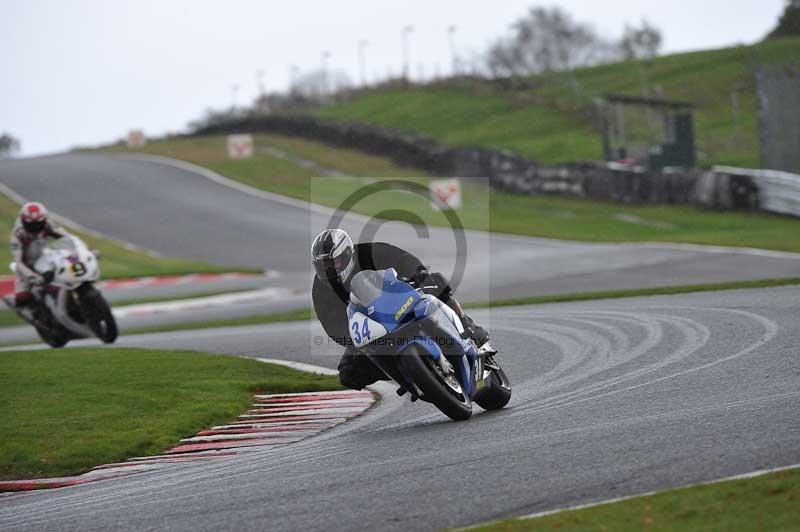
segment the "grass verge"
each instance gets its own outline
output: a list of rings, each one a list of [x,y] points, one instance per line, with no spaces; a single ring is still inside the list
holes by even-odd
[[[277,393],[341,389],[337,378],[308,374],[283,367],[235,357],[180,351],[99,348],[85,349],[4,352],[0,356],[0,423],[8,436],[0,439],[0,478],[5,480],[48,477],[78,474],[96,465],[124,460],[131,457],[159,453],[205,427],[226,422],[246,410],[255,392]]]
[[[456,213],[465,228],[541,237],[596,242],[673,242],[740,247],[749,247],[800,252],[800,219],[762,213],[712,211],[688,206],[639,206],[551,196],[526,196],[491,191],[476,182],[466,182],[463,192],[464,207]],[[285,172],[282,165],[291,163],[261,154],[252,159],[231,161],[226,159],[225,137],[186,138],[151,142],[146,146],[147,152],[170,156],[204,166],[230,178],[260,189],[336,208],[351,194],[366,184],[365,180],[334,178],[312,178],[307,169],[298,167]],[[318,143],[269,135],[255,135],[255,144],[275,146],[340,170],[353,169],[362,171],[354,175],[390,177],[397,175],[398,169],[384,160],[368,156],[370,163],[358,160],[358,153],[324,146]],[[371,216],[438,226],[449,226],[448,220],[440,211],[432,209],[427,198],[401,191],[387,191],[373,194],[353,207],[354,211]],[[424,184],[431,178],[416,174],[406,174],[405,179]]]
[[[648,288],[552,295],[510,299],[487,302],[471,303],[464,304],[465,308],[491,308],[508,306],[535,305],[551,303],[648,296],[752,288],[763,288],[794,285],[800,285],[800,278],[784,278],[749,281]],[[283,322],[311,320],[316,318],[313,309],[299,309],[293,311],[237,318],[162,326],[123,331],[123,334],[139,334],[161,332],[266,324]]]
[[[252,269],[225,267],[187,260],[165,257],[155,257],[143,252],[133,251],[107,239],[95,238],[67,228],[68,231],[78,236],[85,241],[90,248],[100,250],[102,255],[100,264],[103,279],[116,278],[187,274],[194,273],[221,273],[235,271],[253,271]],[[0,192],[0,234],[9,235],[19,211],[19,205]],[[0,246],[0,268],[4,269],[12,261],[9,246]]]
[[[671,490],[646,496],[528,519],[512,519],[470,528],[471,531],[502,532],[557,530],[573,532],[604,531],[628,531],[649,530],[654,531],[797,530],[800,516],[800,469],[790,469],[752,478],[740,479]]]

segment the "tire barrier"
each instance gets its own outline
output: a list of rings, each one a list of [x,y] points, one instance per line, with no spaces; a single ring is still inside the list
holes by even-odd
[[[715,175],[717,179],[727,180],[727,186],[719,184],[716,188],[729,191],[730,197],[726,202],[730,208],[753,208],[775,213],[790,215],[800,217],[800,175],[778,170],[746,169],[733,167],[715,166],[709,174]]]

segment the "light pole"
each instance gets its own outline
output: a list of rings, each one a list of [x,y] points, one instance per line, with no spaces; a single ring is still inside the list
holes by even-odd
[[[409,38],[410,34],[414,32],[414,27],[410,25],[403,27],[402,38],[403,36],[403,78],[405,82],[409,82],[409,64],[410,60],[409,45]]]
[[[239,89],[239,85],[237,84],[233,84],[232,86],[231,84],[232,102],[232,107],[233,111],[236,111],[237,95]]]
[[[458,74],[458,70],[457,59],[454,40],[454,35],[458,28],[454,25],[448,27],[447,33],[448,35],[448,40],[451,58],[451,67],[452,75],[455,76]]]
[[[362,87],[366,87],[367,83],[366,78],[366,72],[365,49],[369,45],[369,41],[365,40],[360,40],[358,43],[358,52],[359,68]]]
[[[265,92],[265,88],[263,83],[263,79],[265,74],[265,70],[261,69],[260,69],[256,71],[257,83],[260,97],[263,97]]]
[[[289,87],[290,93],[294,93],[296,89],[297,80],[299,73],[299,69],[297,65],[290,65],[289,74],[290,85]]]
[[[328,62],[330,58],[331,54],[329,51],[323,51],[321,55],[321,63],[322,73],[323,81],[322,79],[323,89],[323,96],[327,96],[329,91],[328,68]]]

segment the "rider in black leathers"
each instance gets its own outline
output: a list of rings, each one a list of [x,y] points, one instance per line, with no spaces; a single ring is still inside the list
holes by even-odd
[[[347,306],[349,299],[349,280],[361,270],[381,270],[394,268],[399,278],[404,278],[418,286],[432,286],[427,291],[452,308],[461,319],[467,335],[480,347],[488,341],[488,333],[474,322],[463,310],[452,294],[448,281],[442,274],[429,271],[417,257],[391,244],[379,242],[354,245],[347,233],[340,229],[326,230],[316,238],[312,246],[312,258],[316,272],[313,284],[312,295],[315,313],[329,337],[346,349],[338,365],[340,382],[348,388],[360,389],[378,380],[388,378],[368,358],[355,349],[350,338],[348,328]]]

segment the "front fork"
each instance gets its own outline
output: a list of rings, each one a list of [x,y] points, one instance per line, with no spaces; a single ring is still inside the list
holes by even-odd
[[[372,363],[373,363],[398,384],[397,395],[402,396],[406,393],[410,393],[412,402],[416,401],[420,397],[418,392],[416,386],[407,379],[398,368],[394,357],[383,355],[376,355],[366,354]]]
[[[474,373],[476,381],[473,395],[487,387],[491,384],[491,375],[492,371],[498,369],[492,361],[487,359],[497,352],[488,343],[477,350],[477,354],[474,358]]]

